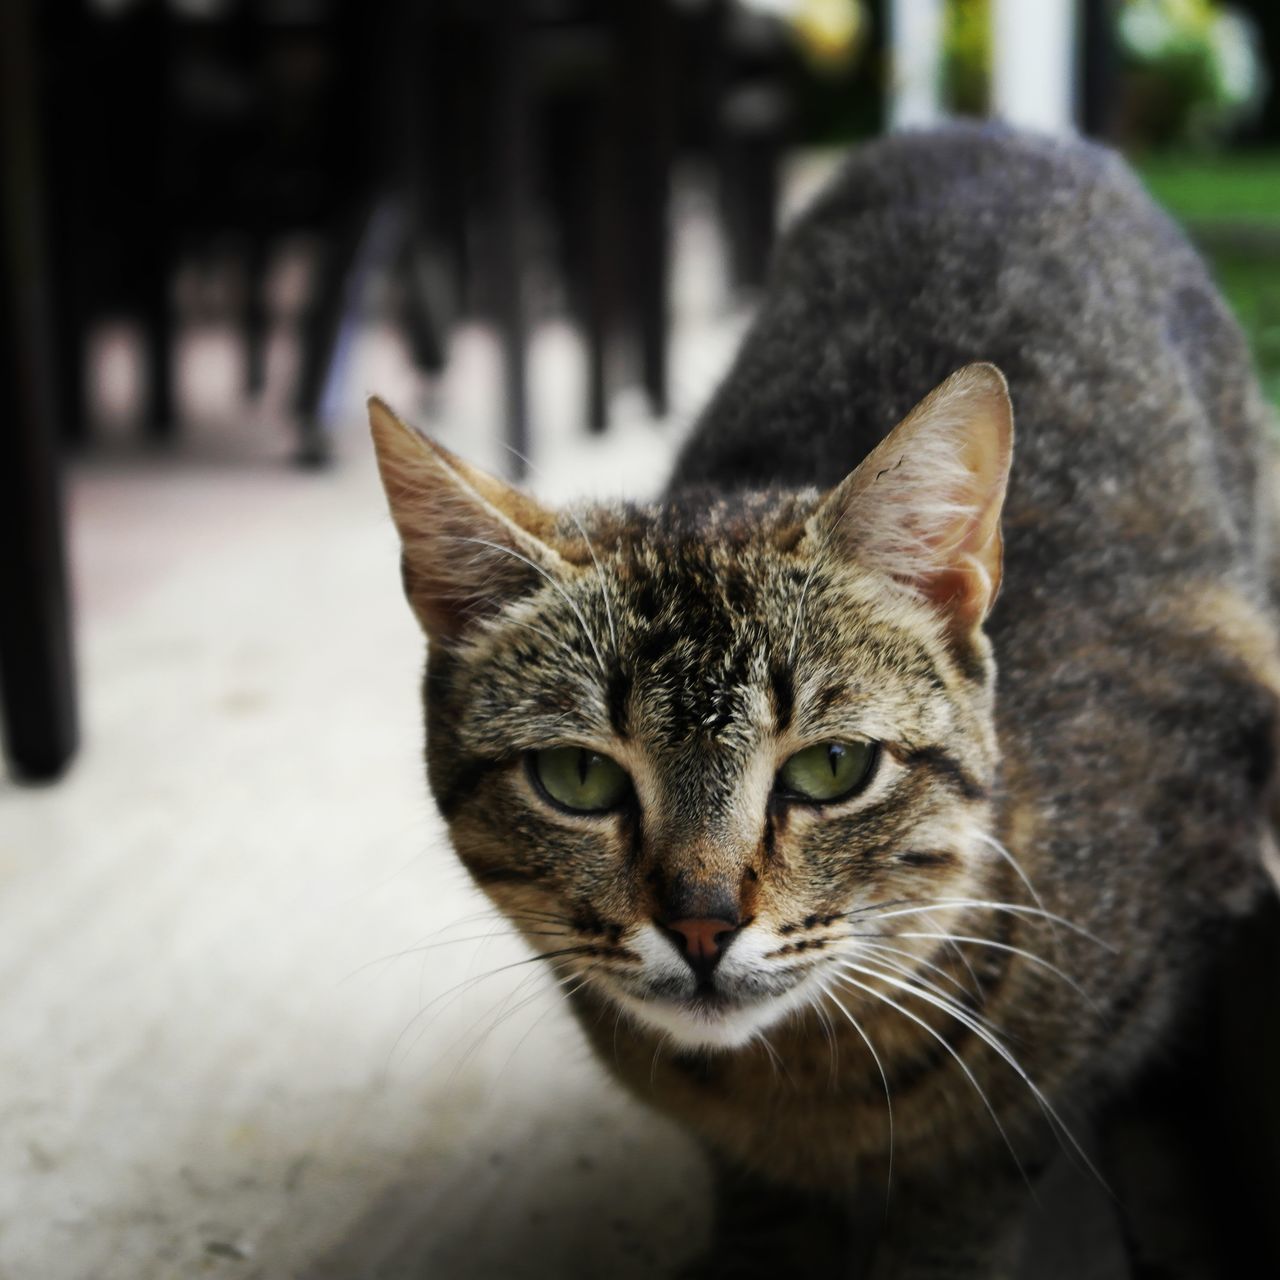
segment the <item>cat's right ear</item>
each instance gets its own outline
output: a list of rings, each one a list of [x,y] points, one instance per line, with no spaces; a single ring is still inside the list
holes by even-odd
[[[402,571],[406,596],[425,633],[434,640],[456,639],[471,625],[532,590],[548,576],[556,577],[568,567],[546,540],[553,533],[555,515],[509,485],[469,465],[404,422],[380,399],[372,396],[368,403],[371,429],[381,478],[402,546]]]

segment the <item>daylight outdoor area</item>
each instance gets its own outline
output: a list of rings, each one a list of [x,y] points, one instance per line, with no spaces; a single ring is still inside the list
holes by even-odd
[[[1117,146],[1203,252],[1247,335],[1268,396],[1280,406],[1280,6],[1266,0],[255,0],[3,0],[0,4],[0,349],[5,416],[0,474],[0,674],[7,767],[0,790],[0,1280],[632,1278],[672,1274],[706,1243],[709,1175],[691,1140],[620,1092],[593,1060],[556,987],[454,859],[422,774],[421,635],[402,597],[398,544],[374,465],[364,401],[371,393],[458,455],[547,499],[654,495],[755,312],[777,237],[859,139],[973,116]],[[1054,1214],[1052,1184],[1025,1275],[1041,1280],[1134,1276],[1103,1193]]]

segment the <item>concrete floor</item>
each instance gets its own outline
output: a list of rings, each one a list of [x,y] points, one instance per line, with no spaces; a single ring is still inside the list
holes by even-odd
[[[443,388],[428,393],[407,369],[394,334],[374,329],[362,339],[340,412],[339,466],[319,475],[288,469],[271,399],[250,414],[228,412],[239,370],[228,336],[197,331],[182,351],[193,415],[178,456],[160,461],[119,445],[71,472],[69,496],[85,732],[83,749],[65,781],[41,790],[0,782],[0,1280],[156,1280],[197,1275],[325,1280],[383,1277],[650,1277],[696,1251],[705,1233],[705,1174],[689,1142],[610,1088],[538,967],[507,967],[527,956],[457,867],[423,781],[417,686],[424,647],[399,592],[396,546],[361,419],[363,392],[376,389],[419,420],[473,460],[500,467],[497,353],[491,334],[462,332]],[[535,487],[547,494],[648,491],[660,484],[678,433],[621,396],[610,436],[590,442],[580,434],[581,353],[565,328],[548,324],[534,338]],[[685,420],[719,375],[739,324],[694,307],[678,292],[676,353],[675,418]],[[106,334],[98,363],[103,404],[129,399],[129,351]]]

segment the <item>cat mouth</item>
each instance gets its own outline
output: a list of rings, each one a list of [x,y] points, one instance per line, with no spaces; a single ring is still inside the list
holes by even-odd
[[[660,983],[642,996],[637,993],[620,994],[620,1002],[641,1024],[664,1033],[671,1041],[685,1048],[730,1049],[741,1047],[807,999],[803,983],[791,985],[785,990],[763,989],[750,984],[744,990],[704,981],[693,989],[675,990]]]
[[[717,973],[698,978],[694,986],[677,978],[660,979],[646,983],[643,992],[634,989],[630,994],[648,1003],[691,1014],[711,1018],[728,1013],[766,1007],[779,997],[784,997],[801,984],[794,979],[780,981],[774,976],[754,975],[745,978],[737,974],[728,980]]]
[[[716,980],[713,975],[699,980],[692,990],[684,983],[677,980],[658,981],[649,984],[642,998],[647,1001],[688,1012],[711,1016],[765,1002],[774,993],[755,990],[736,989]]]
[[[814,997],[812,965],[751,963],[752,956],[728,954],[727,963],[711,967],[678,964],[665,937],[642,938],[635,951],[649,962],[632,969],[597,971],[597,980],[606,994],[643,1029],[665,1033],[668,1039],[685,1047],[735,1049]]]
[[[671,997],[659,997],[678,1008],[695,1015],[711,1017],[758,1002],[758,998],[744,998],[740,996],[734,996],[708,982],[702,984],[690,995]]]

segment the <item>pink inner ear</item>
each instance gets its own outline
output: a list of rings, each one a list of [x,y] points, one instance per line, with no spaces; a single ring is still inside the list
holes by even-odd
[[[947,383],[902,423],[852,477],[852,503],[839,519],[849,537],[849,549],[873,564],[879,555],[883,568],[947,615],[957,635],[981,624],[993,601],[1000,582],[1002,548],[999,525],[1010,455],[1011,421],[1003,392],[979,399],[966,395],[960,414],[945,394]]]
[[[993,485],[981,475],[970,473],[968,484],[956,488],[946,499],[960,509],[952,516],[922,531],[922,540],[936,555],[933,565],[922,565],[918,583],[928,599],[957,616],[957,622],[969,627],[980,624],[994,600],[1000,582],[1002,549],[999,521],[1004,489],[1003,478]]]
[[[541,539],[555,527],[554,514],[503,482],[472,467],[401,422],[381,401],[370,401],[371,425],[385,491],[402,542],[402,575],[407,596],[422,626],[432,637],[451,638],[460,634],[468,625],[528,591],[547,567],[561,563],[557,551]]]
[[[536,544],[522,545],[518,534],[482,508],[470,508],[452,501],[437,505],[433,519],[427,521],[404,541],[402,563],[406,594],[427,633],[442,638],[455,638],[472,624],[500,610],[506,604],[535,588],[543,574],[533,557],[539,553]]]
[[[989,607],[988,590],[990,579],[977,566],[967,567],[962,565],[949,567],[928,575],[920,582],[927,600],[954,616],[958,625],[968,628],[978,625],[983,619]]]
[[[468,624],[482,617],[493,609],[493,598],[478,590],[467,591],[456,579],[445,577],[415,562],[415,557],[406,555],[402,561],[402,573],[406,597],[424,629],[431,636],[443,639],[455,638],[465,630]]]

